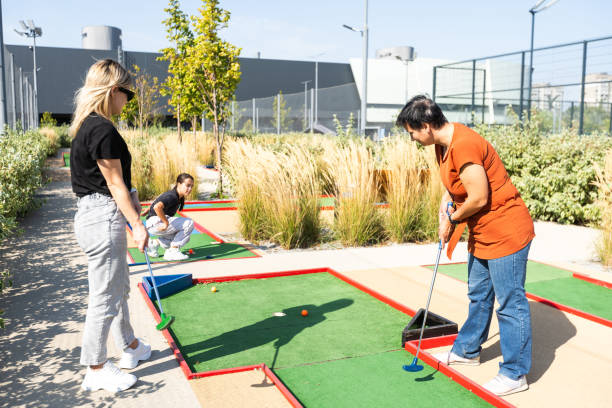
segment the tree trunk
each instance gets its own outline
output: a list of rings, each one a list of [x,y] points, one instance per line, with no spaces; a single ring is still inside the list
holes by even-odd
[[[217,193],[219,198],[223,198],[223,183],[222,160],[222,146],[220,142],[218,122],[215,120],[213,123],[213,132],[215,136],[216,144],[216,159],[217,169],[219,174],[219,178],[217,188]]]
[[[197,123],[197,116],[194,115],[192,118],[192,128],[194,139],[196,135]]]
[[[178,140],[179,144],[182,144],[181,122],[181,117],[180,113],[181,113],[180,105],[178,105],[177,108],[177,122]]]

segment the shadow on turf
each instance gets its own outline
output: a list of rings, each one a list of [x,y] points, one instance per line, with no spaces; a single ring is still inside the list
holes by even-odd
[[[540,379],[551,366],[555,358],[556,350],[570,339],[575,336],[577,332],[576,328],[568,319],[564,312],[539,302],[529,301],[530,306],[532,329],[532,368],[527,376],[528,382],[533,383]],[[481,357],[481,363],[500,357],[501,357],[500,341],[498,339],[495,343],[482,350]]]
[[[273,368],[281,347],[287,344],[296,336],[305,329],[316,325],[326,320],[325,314],[350,306],[354,301],[350,299],[338,299],[319,306],[310,304],[296,306],[282,310],[285,316],[279,317],[270,317],[250,325],[242,327],[196,343],[181,346],[182,351],[188,362],[192,367],[197,364],[240,352],[274,342],[275,352],[271,368]],[[308,316],[304,317],[300,314],[303,309],[308,310]]]
[[[152,264],[171,263],[184,263],[204,260],[225,259],[231,259],[233,255],[239,254],[245,252],[245,248],[239,244],[231,243],[220,243],[218,244],[209,244],[204,246],[194,247],[193,246],[194,254],[189,255],[189,259],[182,261],[165,261],[162,256],[150,259]],[[256,257],[257,255],[251,252],[249,252],[243,256],[249,256]],[[143,254],[143,259],[135,262],[139,263],[146,262]],[[187,253],[186,248],[181,252]]]
[[[79,389],[85,370],[79,363],[80,347],[65,346],[74,343],[73,336],[80,336],[80,329],[73,329],[75,322],[84,323],[88,288],[86,258],[76,243],[73,227],[73,220],[76,209],[76,199],[70,188],[70,182],[52,182],[36,198],[47,200],[40,209],[31,211],[20,223],[24,233],[7,239],[0,246],[0,270],[7,269],[13,274],[14,287],[0,297],[0,309],[4,310],[6,329],[0,329],[0,407],[30,406],[43,408],[81,406],[110,407],[122,399],[133,399],[138,395],[152,393],[165,385],[163,381],[155,383],[140,381],[131,389],[113,396],[105,392],[85,393]],[[56,346],[50,346],[53,339]]]

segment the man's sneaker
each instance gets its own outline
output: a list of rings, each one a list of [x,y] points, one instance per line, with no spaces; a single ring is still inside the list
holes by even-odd
[[[158,251],[158,249],[160,245],[159,241],[156,239],[150,239],[148,243],[147,251],[147,255],[150,257],[157,257],[159,256]]]
[[[95,391],[103,388],[113,393],[122,391],[127,389],[136,383],[137,377],[131,374],[122,372],[122,371],[109,361],[107,361],[101,369],[94,370],[89,366],[81,387],[84,391]]]
[[[138,345],[136,349],[129,348],[125,349],[120,360],[119,365],[120,368],[128,369],[132,369],[137,366],[139,361],[146,360],[150,358],[151,352],[151,347],[140,339],[138,339]]]
[[[526,390],[529,388],[525,375],[521,376],[518,380],[514,380],[502,374],[498,374],[495,378],[483,385],[484,388],[494,394],[499,396],[503,396]]]
[[[451,351],[446,351],[448,352],[439,353],[432,355],[441,362],[448,365],[454,364],[461,365],[471,365],[476,366],[480,364],[480,355],[473,358],[465,358],[457,355]]]
[[[165,252],[163,259],[169,261],[179,261],[188,259],[188,256],[180,252],[179,248],[175,247],[169,247]]]

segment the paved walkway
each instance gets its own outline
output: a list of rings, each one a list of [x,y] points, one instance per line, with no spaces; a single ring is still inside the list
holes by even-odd
[[[181,372],[162,337],[154,328],[154,322],[135,288],[146,268],[134,267],[130,269],[133,290],[130,303],[132,322],[138,335],[152,344],[154,351],[151,360],[132,371],[139,377],[139,383],[132,389],[114,396],[103,391],[84,393],[79,388],[85,370],[78,364],[82,328],[87,301],[87,274],[86,258],[77,246],[73,232],[73,219],[76,201],[68,181],[57,181],[49,184],[38,196],[46,200],[42,207],[28,215],[23,222],[24,234],[9,240],[0,247],[0,268],[8,268],[14,274],[14,288],[0,299],[0,309],[4,309],[7,328],[0,332],[0,407],[72,407],[76,406],[117,407],[163,406],[200,407],[197,397]],[[197,276],[212,276],[276,271],[326,266],[342,271],[397,267],[434,263],[437,245],[407,245],[316,251],[283,251],[258,258],[155,266],[156,274],[190,272]],[[597,239],[598,232],[589,228],[560,226],[552,223],[536,223],[537,237],[533,244],[530,259],[574,266],[603,279],[612,281],[610,273],[594,262],[593,241]],[[465,260],[465,244],[458,246],[453,262]],[[119,353],[109,340],[110,357],[118,357]]]

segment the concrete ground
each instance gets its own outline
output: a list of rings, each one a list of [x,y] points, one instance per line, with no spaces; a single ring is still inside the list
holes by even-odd
[[[65,177],[66,170],[58,170],[53,173],[56,180],[43,189],[38,196],[46,201],[41,208],[30,213],[22,222],[24,233],[5,242],[0,247],[0,269],[7,268],[13,273],[14,286],[0,301],[7,327],[0,332],[0,407],[71,407],[75,406],[120,407],[158,406],[205,407],[280,407],[288,405],[273,387],[251,387],[261,381],[262,373],[241,373],[187,382],[160,333],[155,330],[153,319],[135,287],[147,270],[142,266],[130,268],[132,295],[129,304],[133,326],[137,334],[151,344],[154,350],[151,360],[131,371],[140,378],[134,388],[116,395],[101,391],[90,393],[82,392],[79,387],[85,371],[79,364],[80,342],[87,302],[87,263],[74,238],[73,227],[76,200]],[[154,265],[155,274],[187,272],[199,277],[278,271],[318,267],[329,267],[367,281],[375,274],[362,272],[375,270],[380,277],[404,276],[407,267],[434,263],[437,250],[435,244],[423,245],[408,244],[377,247],[330,250],[278,251],[258,258]],[[612,274],[595,261],[594,244],[599,232],[588,228],[538,222],[530,259],[568,267],[588,273],[598,278],[612,281]],[[556,365],[555,348],[547,354],[546,369],[539,369],[533,378],[542,385],[532,388],[552,391],[545,375]],[[392,284],[389,288],[375,288],[401,302],[405,297],[402,288]],[[432,305],[441,304],[447,282],[442,278],[433,297],[440,296]],[[466,244],[459,244],[452,261],[457,262],[466,260]],[[578,346],[575,331],[564,329],[566,343]],[[464,283],[453,295],[459,303],[466,303]],[[528,392],[515,400],[518,406],[531,406]],[[427,292],[423,288],[420,300],[413,299],[408,306],[415,308],[421,307]],[[588,377],[593,370],[578,363],[573,368]],[[577,328],[583,323],[571,315],[563,319]],[[119,352],[109,340],[109,357],[118,358]],[[602,361],[608,373],[612,372],[612,362],[609,358]],[[555,405],[568,406],[570,402],[561,400]]]

